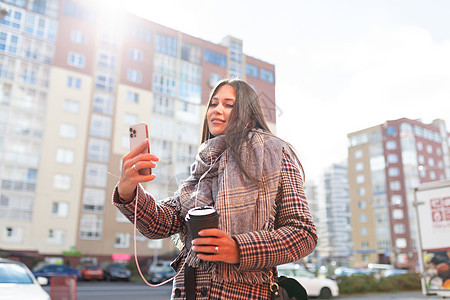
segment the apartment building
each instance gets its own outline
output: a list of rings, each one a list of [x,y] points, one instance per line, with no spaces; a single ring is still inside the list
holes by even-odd
[[[450,178],[449,135],[444,120],[435,120],[430,124],[425,124],[419,120],[403,119],[391,120],[379,125],[348,134],[348,172],[350,200],[351,222],[353,229],[353,240],[355,265],[366,265],[370,263],[389,263],[401,268],[415,269],[417,262],[416,235],[416,222],[412,205],[413,199],[413,188],[422,183],[441,180]]]
[[[352,242],[352,228],[350,220],[350,203],[348,187],[347,161],[339,163],[335,163],[326,168],[320,177],[318,188],[318,216],[317,225],[319,241],[316,250],[319,262],[324,265],[349,265],[352,260],[353,251]]]
[[[260,95],[270,127],[275,131],[276,110],[275,99],[275,69],[274,65],[243,53],[243,41],[228,35],[219,43],[213,43],[124,12],[112,19],[87,0],[1,0],[0,5],[8,8],[9,13],[1,20],[0,41],[0,250],[37,256],[61,256],[68,259],[78,256],[103,260],[133,255],[133,227],[111,203],[111,195],[120,174],[121,157],[129,150],[128,128],[131,123],[148,122],[152,152],[161,158],[156,169],[157,180],[144,185],[158,200],[173,194],[179,181],[186,177],[200,141],[202,120],[210,90],[218,80],[226,76],[234,76],[247,80]],[[174,256],[177,251],[170,239],[151,241],[138,234],[136,241],[138,254],[143,257],[153,256],[156,250],[162,256]]]

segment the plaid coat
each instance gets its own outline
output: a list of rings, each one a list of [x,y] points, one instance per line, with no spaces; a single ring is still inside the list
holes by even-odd
[[[303,188],[301,173],[287,151],[283,149],[281,168],[277,193],[275,201],[277,209],[274,224],[274,230],[270,231],[265,230],[249,232],[232,236],[238,244],[240,255],[239,270],[270,270],[278,265],[295,261],[307,255],[313,251],[317,243],[316,229],[309,211]],[[139,185],[136,195],[138,203],[137,214],[137,227],[141,233],[150,238],[165,238],[181,231],[185,225],[184,219],[180,217],[180,206],[171,201],[157,204],[151,195],[145,191]],[[196,270],[196,289],[197,299],[231,300],[270,299],[270,288],[268,282],[260,284],[218,282],[213,280],[211,274],[205,271]],[[127,203],[122,202],[116,188],[113,195],[113,202],[118,208],[130,221],[134,222],[135,199]],[[174,280],[171,299],[185,299],[184,278],[184,269]],[[184,257],[180,256],[174,261],[173,266],[177,271],[183,266]]]

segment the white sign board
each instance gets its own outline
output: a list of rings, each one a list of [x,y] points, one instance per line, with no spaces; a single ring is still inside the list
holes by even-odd
[[[429,189],[417,190],[416,194],[418,205],[418,214],[420,225],[420,231],[422,242],[422,250],[425,251],[442,250],[450,248],[450,185]]]

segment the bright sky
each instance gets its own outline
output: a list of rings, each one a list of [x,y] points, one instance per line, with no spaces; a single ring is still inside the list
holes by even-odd
[[[427,123],[437,118],[444,119],[450,128],[450,20],[448,16],[450,1],[444,0],[281,0],[276,1],[260,0],[230,0],[226,1],[208,0],[127,0],[128,7],[124,9],[155,22],[212,42],[217,43],[228,34],[243,40],[245,53],[272,63],[276,68],[276,99],[280,112],[277,124],[277,134],[294,145],[305,168],[307,177],[316,180],[324,168],[347,157],[347,134],[391,120],[405,117],[413,119],[420,118]]]

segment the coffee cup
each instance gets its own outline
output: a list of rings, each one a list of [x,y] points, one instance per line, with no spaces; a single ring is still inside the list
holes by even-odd
[[[218,222],[220,216],[215,208],[211,206],[203,206],[201,207],[196,207],[189,210],[185,218],[187,222],[188,230],[190,234],[191,241],[199,237],[198,232],[204,229],[214,228],[218,228]],[[204,253],[207,254],[212,254],[210,253]]]

